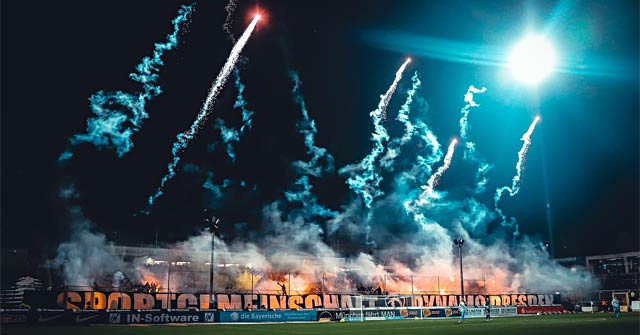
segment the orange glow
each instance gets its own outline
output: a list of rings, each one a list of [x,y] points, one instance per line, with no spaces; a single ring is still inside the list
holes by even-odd
[[[160,291],[162,284],[162,282],[154,276],[151,272],[147,272],[142,274],[141,275],[140,283],[143,285],[147,283],[151,286],[151,288],[150,293],[154,293]],[[151,285],[155,283],[155,286]]]

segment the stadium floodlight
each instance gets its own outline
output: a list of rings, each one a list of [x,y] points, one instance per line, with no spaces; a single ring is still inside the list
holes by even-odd
[[[207,217],[203,220],[208,224],[206,225],[211,224],[211,241],[210,264],[210,276],[209,299],[209,310],[213,306],[217,308],[214,297],[213,298],[214,292],[214,260],[215,238],[215,232],[219,225],[220,219],[213,216],[209,217],[211,218]],[[205,208],[205,214],[207,211]]]
[[[553,72],[556,62],[556,57],[553,46],[544,36],[531,34],[525,37],[513,47],[509,56],[508,64],[515,78],[528,84],[535,85]]]
[[[462,255],[462,249],[464,242],[465,241],[461,238],[457,238],[453,240],[456,247],[457,245],[459,252],[459,256],[460,272],[460,276],[461,294],[462,298],[460,299],[464,299],[464,281],[463,276]]]

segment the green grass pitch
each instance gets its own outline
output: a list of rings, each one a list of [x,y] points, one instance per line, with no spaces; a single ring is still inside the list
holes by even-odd
[[[611,314],[590,314],[531,316],[496,318],[488,322],[483,319],[469,319],[463,324],[458,324],[457,319],[437,320],[374,321],[352,322],[268,324],[224,324],[194,325],[96,326],[70,327],[3,327],[1,333],[9,335],[53,334],[70,335],[105,335],[144,334],[156,335],[165,334],[178,335],[187,334],[192,335],[207,334],[216,335],[239,334],[245,335],[286,334],[290,335],[303,334],[358,334],[387,335],[440,334],[454,335],[459,334],[511,334],[525,334],[562,335],[577,334],[582,335],[640,334],[640,313],[625,313],[618,319],[611,318]]]

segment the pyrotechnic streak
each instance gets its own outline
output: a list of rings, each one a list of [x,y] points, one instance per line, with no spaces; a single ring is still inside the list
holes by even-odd
[[[255,113],[248,109],[248,103],[244,97],[245,86],[241,79],[239,67],[235,67],[233,71],[235,79],[234,84],[238,92],[233,108],[240,108],[242,112],[242,124],[239,129],[226,126],[224,120],[217,118],[215,122],[214,128],[220,131],[222,141],[225,145],[227,154],[234,163],[236,158],[233,142],[239,142],[246,129],[251,129],[252,123],[251,116]],[[231,30],[233,22],[233,15],[237,6],[237,0],[230,0],[225,7],[227,14],[223,27],[223,30],[232,43],[236,43],[237,40]],[[238,61],[241,65],[247,62],[247,58],[241,56]]]
[[[231,41],[231,42],[236,43],[236,41],[235,37],[231,31],[231,27],[233,23],[233,15],[237,6],[237,0],[229,0],[229,1],[225,7],[227,14],[225,21],[223,25],[223,29],[227,36]]]
[[[408,58],[407,59],[398,70],[395,75],[395,78],[392,84],[387,91],[381,98],[381,103],[378,107],[378,112],[382,120],[386,120],[386,111],[390,101],[396,89],[398,84],[402,77],[402,75],[406,67],[411,60],[412,59]]]
[[[434,189],[438,184],[440,179],[443,175],[450,167],[457,142],[457,139],[454,138],[450,143],[446,154],[443,161],[443,165],[439,167],[433,175],[429,179],[426,185],[421,186],[423,191],[419,198],[416,202],[416,205],[420,206],[426,204],[429,198],[433,193]]]
[[[415,94],[421,86],[421,82],[418,76],[417,70],[412,77],[412,87],[407,92],[407,97],[404,104],[401,107],[396,118],[397,121],[403,123],[404,127],[404,132],[402,137],[393,139],[389,144],[385,155],[380,162],[381,166],[389,170],[393,170],[393,165],[395,158],[401,154],[401,148],[412,138],[416,131],[416,127],[409,118],[411,108],[410,108]]]
[[[510,191],[510,195],[513,196],[519,191],[522,168],[526,158],[526,155],[531,144],[531,136],[537,124],[540,120],[540,116],[536,116],[526,132],[522,137],[523,145],[518,153],[518,161],[516,165],[516,174],[513,179],[512,186]]]
[[[183,6],[179,9],[178,16],[172,20],[174,29],[172,33],[166,36],[165,42],[156,43],[152,56],[144,57],[136,67],[136,72],[130,73],[129,78],[143,85],[143,92],[130,93],[119,91],[112,92],[98,91],[90,97],[90,108],[95,116],[87,120],[87,134],[77,134],[69,138],[70,144],[61,154],[58,159],[58,163],[65,163],[73,156],[72,148],[80,143],[87,142],[91,143],[100,149],[105,148],[115,148],[119,157],[129,152],[133,146],[131,138],[132,134],[139,131],[143,123],[149,116],[145,109],[147,102],[159,95],[162,91],[161,87],[157,84],[159,68],[164,64],[162,60],[164,53],[177,47],[180,28],[189,18],[193,10],[194,5]]]
[[[350,188],[362,196],[367,208],[371,208],[373,199],[384,194],[379,188],[382,178],[376,170],[376,162],[383,152],[385,148],[385,143],[390,139],[387,131],[382,123],[391,98],[396,89],[399,82],[406,67],[410,61],[409,57],[397,71],[393,82],[384,95],[381,95],[378,106],[374,111],[369,112],[374,124],[374,132],[371,139],[374,145],[370,153],[360,163],[346,166],[340,169],[341,174],[349,173],[353,174],[346,181]],[[359,170],[363,173],[358,174]]]
[[[540,116],[536,116],[526,132],[525,132],[521,138],[523,144],[518,153],[518,160],[516,164],[516,173],[512,180],[512,187],[506,186],[497,189],[494,198],[494,202],[496,210],[502,219],[502,223],[506,225],[506,217],[499,207],[499,203],[504,192],[507,191],[511,197],[515,196],[519,192],[523,167],[526,160],[526,155],[531,144],[531,136],[537,124],[540,120]],[[517,234],[517,224],[513,223],[511,225],[515,225],[516,231]]]
[[[148,202],[149,206],[146,212],[148,214],[155,200],[163,194],[163,189],[166,183],[175,176],[175,170],[180,160],[180,154],[186,148],[205,122],[218,96],[225,84],[238,59],[243,48],[246,44],[260,17],[256,16],[232,49],[229,57],[214,82],[200,111],[195,120],[188,130],[177,135],[177,139],[174,143],[172,149],[173,160],[168,165],[168,172],[162,179],[160,185],[155,193],[149,197]]]

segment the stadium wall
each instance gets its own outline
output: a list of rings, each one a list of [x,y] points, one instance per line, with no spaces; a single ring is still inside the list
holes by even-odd
[[[212,309],[231,310],[242,310],[249,305],[254,309],[320,309],[351,308],[360,307],[361,303],[365,308],[384,307],[438,307],[457,306],[463,297],[458,295],[415,295],[411,296],[389,295],[358,296],[343,294],[314,294],[292,295],[254,294],[214,294],[217,306],[210,303],[208,294],[179,293],[149,293],[127,292],[85,291],[64,291],[60,292],[46,291],[32,291],[25,294],[25,303],[32,307],[37,308],[83,310],[101,310],[110,309],[114,310],[181,309]],[[488,297],[491,306],[550,306],[560,301],[553,301],[558,296],[547,294],[513,294],[509,295],[467,295],[463,298],[469,306],[483,306]]]

